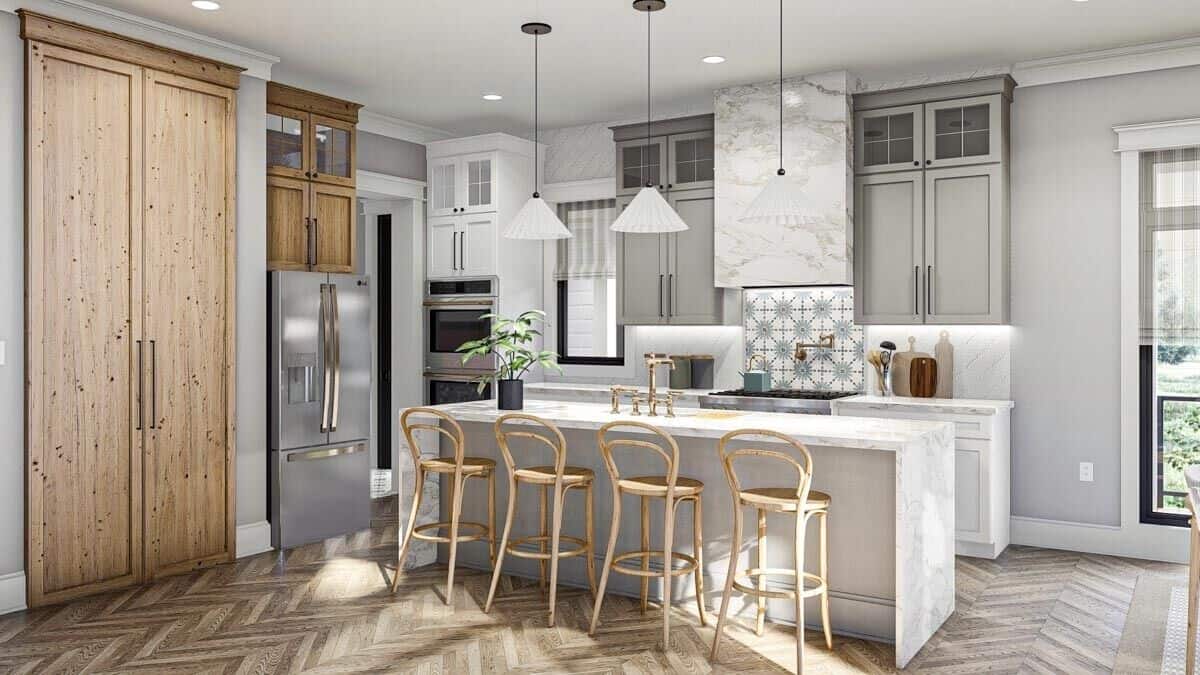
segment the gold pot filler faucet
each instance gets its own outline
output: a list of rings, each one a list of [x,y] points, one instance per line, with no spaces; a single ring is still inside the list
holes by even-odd
[[[805,361],[808,357],[808,349],[834,349],[835,343],[835,336],[832,332],[827,334],[819,334],[817,343],[796,343],[793,356],[796,361]]]

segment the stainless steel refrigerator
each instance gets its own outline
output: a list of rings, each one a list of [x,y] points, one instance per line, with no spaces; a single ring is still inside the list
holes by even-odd
[[[277,548],[290,547],[370,527],[371,520],[369,438],[371,369],[369,328],[370,300],[366,277],[308,272],[271,272],[269,276],[270,318],[270,380],[269,387],[271,504],[272,544]]]

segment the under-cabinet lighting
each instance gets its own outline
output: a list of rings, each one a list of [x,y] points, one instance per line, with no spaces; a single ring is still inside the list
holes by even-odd
[[[191,4],[194,8],[206,11],[214,11],[220,9],[220,4],[212,0],[192,0]]]
[[[489,93],[482,96],[483,100],[490,101],[498,101],[503,99],[503,95],[493,93]]]
[[[702,62],[708,64],[718,64],[723,63],[726,61],[725,57],[717,55],[713,55],[709,56],[702,57]]]

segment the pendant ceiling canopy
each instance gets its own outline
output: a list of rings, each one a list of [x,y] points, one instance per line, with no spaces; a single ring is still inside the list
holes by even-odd
[[[687,230],[688,226],[658,191],[650,179],[643,175],[645,182],[643,187],[612,224],[611,229],[620,232],[653,234]],[[634,9],[645,13],[647,18],[647,93],[646,97],[647,117],[646,146],[643,151],[649,146],[651,117],[650,104],[651,71],[650,66],[650,17],[652,13],[664,9],[666,5],[665,0],[634,0],[633,5]],[[644,172],[646,162],[641,163]]]
[[[534,36],[534,139],[533,143],[534,191],[531,197],[518,212],[506,230],[504,236],[510,239],[540,240],[570,238],[571,234],[551,208],[541,197],[538,190],[538,38],[551,32],[551,25],[539,22],[531,22],[521,25],[522,32]]]
[[[807,208],[807,200],[804,191],[799,184],[787,176],[783,164],[784,108],[783,57],[783,0],[779,0],[779,167],[775,176],[771,177],[764,188],[745,210],[739,219],[741,223],[759,225],[805,226],[821,222],[811,208]],[[815,236],[811,231],[798,230],[809,237],[815,240]]]

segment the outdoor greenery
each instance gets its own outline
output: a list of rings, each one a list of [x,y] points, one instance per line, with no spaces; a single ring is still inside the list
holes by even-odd
[[[529,310],[512,319],[493,314],[486,314],[481,318],[493,320],[490,335],[480,339],[466,342],[455,350],[463,354],[462,361],[464,365],[473,357],[495,354],[497,363],[496,370],[476,379],[480,394],[488,384],[495,381],[519,379],[535,365],[562,373],[557,361],[558,353],[548,350],[536,350],[533,346],[537,337],[543,334],[535,326],[544,323],[545,313],[538,310]]]

